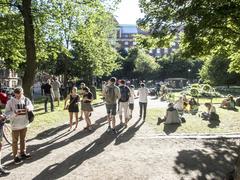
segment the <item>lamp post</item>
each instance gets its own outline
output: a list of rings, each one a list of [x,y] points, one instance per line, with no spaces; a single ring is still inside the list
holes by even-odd
[[[190,77],[191,69],[188,69],[188,80],[190,83]]]

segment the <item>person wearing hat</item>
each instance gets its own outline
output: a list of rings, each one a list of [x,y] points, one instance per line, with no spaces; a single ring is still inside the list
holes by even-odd
[[[22,160],[31,158],[30,154],[26,154],[25,148],[26,150],[25,138],[26,140],[27,127],[29,126],[29,122],[27,112],[29,111],[33,111],[33,106],[31,101],[26,97],[24,95],[23,89],[20,87],[18,87],[14,89],[14,94],[15,96],[8,101],[5,108],[5,115],[6,115],[8,119],[10,119],[12,131],[12,148],[14,160],[15,164],[18,164],[22,162]],[[20,138],[20,153],[18,156],[18,142]]]

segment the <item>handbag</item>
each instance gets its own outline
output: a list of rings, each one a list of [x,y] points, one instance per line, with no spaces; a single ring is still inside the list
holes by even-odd
[[[29,123],[32,123],[34,119],[35,115],[34,115],[33,111],[29,111],[27,112],[28,116]]]
[[[35,115],[34,115],[33,111],[28,111],[27,114],[29,122],[30,123],[32,123],[34,120]],[[27,98],[25,98],[25,105],[27,105]]]

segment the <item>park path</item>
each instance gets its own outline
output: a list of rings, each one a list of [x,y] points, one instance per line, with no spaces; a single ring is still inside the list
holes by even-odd
[[[27,161],[20,165],[13,164],[10,154],[12,149],[5,145],[2,156],[2,161],[12,173],[8,176],[1,179],[22,179],[26,180],[31,179],[41,180],[52,179],[91,179],[95,180],[128,179],[172,180],[205,179],[224,179],[226,173],[232,170],[237,154],[236,154],[239,144],[239,140],[224,139],[210,140],[200,139],[196,140],[190,139],[172,139],[150,138],[155,132],[147,123],[138,119],[138,99],[135,103],[136,106],[133,117],[129,123],[128,128],[124,129],[118,126],[119,131],[117,135],[106,133],[107,125],[105,114],[105,106],[96,107],[92,116],[95,131],[91,133],[82,130],[85,125],[85,121],[80,121],[78,130],[70,132],[67,131],[69,125],[63,124],[58,127],[50,129],[37,135],[35,138],[28,141],[28,150],[32,155],[32,159]],[[148,108],[166,106],[166,103],[161,103],[157,100],[149,99]]]

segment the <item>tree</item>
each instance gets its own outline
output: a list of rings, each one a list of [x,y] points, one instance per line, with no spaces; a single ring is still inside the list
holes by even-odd
[[[201,79],[205,80],[203,81],[205,82],[214,85],[224,85],[239,84],[240,82],[240,81],[237,74],[233,72],[228,72],[229,64],[230,64],[230,60],[227,56],[226,54],[220,54],[216,55],[212,58],[207,59],[204,63],[203,67],[200,72]]]
[[[133,48],[129,50],[128,54],[129,55],[125,57],[122,62],[122,66],[120,70],[113,74],[121,78],[132,79],[136,78],[141,79],[149,79],[153,78],[151,76],[154,72],[158,70],[160,64],[156,63],[155,59],[148,54],[142,49],[137,48]]]
[[[145,15],[144,19],[139,20],[139,24],[149,30],[150,30],[151,34],[157,41],[158,47],[162,47],[163,43],[170,40],[182,32],[182,41],[185,53],[188,57],[193,56],[197,56],[199,57],[212,54],[216,54],[222,51],[227,52],[231,60],[230,66],[232,71],[240,73],[239,62],[240,54],[238,50],[240,46],[240,5],[240,0],[187,0],[183,1],[175,0],[167,1],[169,0],[153,0],[149,1],[145,0],[140,0],[140,5]]]
[[[183,56],[181,50],[180,52],[173,54],[172,54],[169,56],[165,56],[158,59],[158,63],[159,63],[161,68],[160,69],[157,73],[156,77],[159,79],[163,80],[167,78],[176,78],[178,77],[190,79],[197,79],[199,75],[198,74],[200,69],[201,69],[203,62],[202,60],[190,58],[187,58]]]
[[[70,0],[55,0],[51,1],[45,0],[38,1],[24,0],[0,0],[0,12],[1,10],[0,19],[0,49],[1,59],[3,59],[6,66],[10,68],[19,69],[24,72],[23,81],[23,87],[27,96],[30,96],[30,88],[33,84],[37,67],[45,68],[47,64],[56,64],[55,60],[61,55],[62,61],[66,68],[70,63],[69,62],[72,57],[70,52],[72,39],[76,37],[79,27],[83,25],[90,14],[94,12],[103,12],[106,8],[111,9],[111,5],[105,5],[106,1],[94,0],[78,0],[74,1]],[[64,69],[65,76],[68,72]],[[53,68],[53,66],[49,66],[48,68]],[[109,53],[104,51],[105,54]]]

